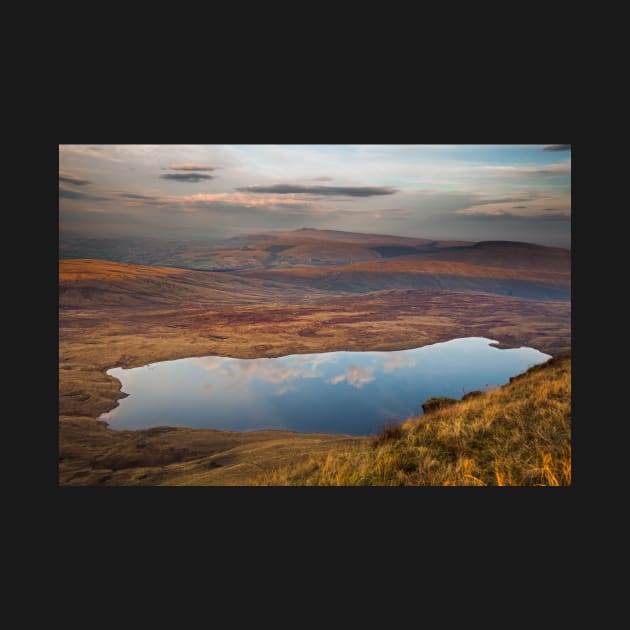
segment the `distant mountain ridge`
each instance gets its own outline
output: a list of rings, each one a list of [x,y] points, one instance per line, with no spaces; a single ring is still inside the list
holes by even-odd
[[[434,240],[421,238],[302,228],[294,231],[279,231],[248,235],[207,243],[152,239],[60,239],[60,259],[89,258],[144,265],[182,268],[204,271],[240,271],[308,266],[319,267],[403,259],[454,262],[483,266],[558,272],[570,272],[570,250],[519,242],[503,241],[488,241],[476,242]]]

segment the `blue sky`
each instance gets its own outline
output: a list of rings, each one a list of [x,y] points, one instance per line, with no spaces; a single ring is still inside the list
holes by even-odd
[[[214,239],[272,230],[309,227],[456,240],[511,240],[570,247],[571,205],[571,145],[532,145],[59,145],[59,224],[61,236],[117,237],[144,236],[178,239]]]

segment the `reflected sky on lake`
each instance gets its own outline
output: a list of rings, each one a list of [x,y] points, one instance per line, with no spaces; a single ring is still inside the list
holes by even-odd
[[[338,352],[292,355],[276,358],[241,359],[214,356],[167,361],[131,369],[113,368],[106,372],[122,381],[122,391],[128,394],[115,409],[100,416],[114,429],[137,429],[163,425],[221,429],[241,431],[267,429],[364,435],[376,434],[390,421],[402,421],[410,415],[421,415],[421,403],[434,396],[460,397],[469,391],[494,387],[508,382],[509,378],[550,357],[532,348],[498,349],[490,345],[494,341],[483,338],[463,338],[414,349],[384,352]]]

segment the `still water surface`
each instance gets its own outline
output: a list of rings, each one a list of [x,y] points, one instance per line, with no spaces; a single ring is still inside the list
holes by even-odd
[[[377,433],[390,421],[402,421],[410,415],[421,415],[421,403],[433,396],[460,398],[466,392],[500,385],[534,365],[546,361],[550,356],[531,348],[499,349],[490,345],[494,340],[476,337],[457,339],[410,350],[379,352],[338,352],[292,355],[275,358],[242,359],[214,356],[166,361],[131,369],[113,368],[106,372],[122,381],[122,391],[128,394],[115,409],[100,416],[114,429],[137,429],[163,425],[243,431],[265,429],[368,435]]]

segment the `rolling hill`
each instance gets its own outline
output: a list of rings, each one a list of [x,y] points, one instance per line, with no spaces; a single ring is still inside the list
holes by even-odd
[[[205,243],[152,239],[79,239],[62,238],[60,244],[61,258],[92,258],[139,264],[193,269],[209,271],[226,271],[273,268],[288,268],[298,265],[320,266],[325,265],[342,265],[404,257],[416,260],[458,262],[466,264],[546,271],[568,272],[570,268],[570,251],[516,242],[492,241],[476,243],[463,241],[447,241],[387,235],[366,234],[329,230],[302,229],[293,231],[280,231],[249,235]]]
[[[273,280],[326,291],[365,292],[393,289],[428,289],[477,291],[519,297],[538,299],[570,299],[571,278],[569,272],[534,271],[527,269],[508,269],[504,267],[479,266],[458,262],[409,259],[405,257],[396,259],[339,266],[311,267],[298,267],[260,271],[242,272],[240,277]]]
[[[428,251],[417,254],[414,258],[420,260],[457,262],[467,264],[493,267],[547,271],[562,273],[570,273],[571,265],[571,252],[567,249],[543,246],[529,243],[506,241],[483,241],[455,247],[447,246],[438,250]]]
[[[137,265],[100,260],[80,259],[59,260],[59,303],[61,309],[76,309],[86,307],[108,307],[157,306],[178,305],[184,302],[190,305],[203,305],[257,303],[278,300],[300,300],[323,293],[306,287],[296,287],[271,278],[265,281],[222,273],[203,272],[184,269]]]

